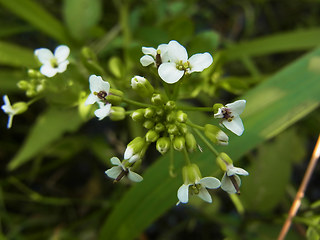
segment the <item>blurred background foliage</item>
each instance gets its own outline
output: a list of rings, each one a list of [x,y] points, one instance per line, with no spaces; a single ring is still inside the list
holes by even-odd
[[[60,44],[67,44],[71,49],[73,61],[66,79],[77,78],[80,85],[71,88],[69,97],[62,97],[58,90],[44,102],[35,103],[25,114],[15,117],[12,129],[6,130],[7,115],[0,114],[1,135],[0,142],[0,239],[196,239],[276,239],[304,173],[320,128],[320,113],[318,109],[320,101],[320,50],[316,49],[320,44],[320,0],[278,0],[198,0],[176,1],[154,0],[145,1],[60,0],[0,0],[0,95],[8,94],[13,101],[24,101],[28,98],[16,85],[19,80],[27,78],[27,68],[38,68],[32,50],[41,47],[53,49]],[[131,137],[142,130],[133,126],[129,119],[119,122],[91,120],[81,107],[78,93],[82,90],[88,91],[87,72],[83,73],[80,61],[82,46],[88,46],[97,54],[107,76],[123,89],[129,89],[132,75],[142,75],[150,79],[155,76],[140,66],[141,46],[155,46],[173,39],[188,47],[189,54],[208,51],[213,55],[214,63],[207,71],[201,73],[202,81],[195,85],[198,75],[190,76],[191,80],[181,89],[183,98],[195,97],[186,103],[201,106],[210,106],[217,102],[227,103],[236,98],[246,99],[248,105],[244,113],[245,134],[240,138],[231,136],[229,148],[219,148],[231,155],[238,165],[248,169],[250,175],[243,179],[242,193],[238,200],[231,198],[220,190],[214,191],[214,203],[209,205],[193,199],[190,204],[176,207],[176,192],[181,182],[181,175],[173,179],[168,176],[168,159],[157,155],[156,151],[148,150],[144,165],[144,181],[132,187],[128,183],[114,185],[104,174],[111,156],[121,156]],[[319,175],[319,165],[315,171],[298,215],[287,239],[319,239],[320,204]],[[204,175],[218,173],[212,156],[204,147],[204,153],[196,153],[193,158],[203,170]],[[190,113],[190,117],[200,122],[214,121],[210,115]],[[178,153],[175,158],[176,170],[181,164],[181,157]]]

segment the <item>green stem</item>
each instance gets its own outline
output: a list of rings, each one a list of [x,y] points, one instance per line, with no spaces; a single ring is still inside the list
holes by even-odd
[[[42,97],[43,96],[39,96],[37,97],[36,97],[30,100],[27,104],[29,106],[35,102],[41,99]]]
[[[187,165],[191,165],[191,161],[188,153],[185,147],[184,146],[183,151]]]
[[[198,129],[194,129],[195,132],[198,136],[208,147],[217,157],[219,154],[219,153],[212,145],[203,135]]]
[[[174,102],[177,98],[179,93],[180,87],[182,80],[178,81],[178,82],[174,84],[174,88],[172,100],[174,100]]]
[[[181,106],[177,106],[178,109],[188,111],[202,111],[209,112],[213,112],[213,108],[211,107],[197,107]]]
[[[131,99],[123,98],[122,101],[127,103],[141,107],[155,107],[152,105],[143,103],[132,100]]]
[[[126,110],[125,115],[129,115],[134,112],[136,111],[134,110],[130,110],[132,111],[127,111]]]
[[[176,177],[176,174],[174,172],[174,150],[172,145],[172,141],[171,140],[170,152],[169,154],[170,160],[169,173],[171,177]]]
[[[188,120],[188,121],[185,123],[191,127],[195,128],[196,129],[200,129],[198,130],[204,131],[204,127],[198,125],[193,123],[192,122]]]
[[[239,199],[238,195],[234,194],[229,194],[229,196],[237,210],[237,212],[241,215],[243,215],[245,210],[243,204],[242,204],[240,199]]]

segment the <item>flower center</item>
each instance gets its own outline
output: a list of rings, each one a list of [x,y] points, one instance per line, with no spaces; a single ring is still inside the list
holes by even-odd
[[[104,100],[105,100],[106,96],[107,98],[108,93],[104,91],[99,91],[101,92],[96,93],[98,92],[94,92],[94,93],[99,99]]]
[[[189,190],[190,194],[194,195],[195,194],[199,194],[200,191],[202,187],[201,184],[194,184],[190,186],[189,185]]]
[[[176,63],[176,68],[181,71],[186,71],[190,66],[189,67],[189,62],[187,61],[188,62],[183,62],[181,59],[180,61]]]
[[[118,182],[119,181],[126,175],[128,175],[129,171],[127,170],[122,170],[122,171],[114,181],[114,183]]]
[[[51,66],[54,68],[58,68],[58,63],[56,58],[51,58],[50,61]]]
[[[222,109],[223,118],[227,120],[229,122],[231,122],[233,120],[234,116],[233,116],[231,111],[229,110],[231,109],[225,108]]]

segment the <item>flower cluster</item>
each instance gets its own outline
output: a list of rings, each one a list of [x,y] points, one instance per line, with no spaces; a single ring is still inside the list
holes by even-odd
[[[186,163],[182,170],[183,183],[177,193],[178,203],[188,203],[190,195],[195,195],[207,202],[211,203],[212,199],[207,189],[216,189],[220,187],[228,193],[240,193],[241,181],[239,175],[248,175],[248,172],[240,168],[234,167],[233,162],[225,152],[220,153],[214,149],[214,145],[228,145],[229,141],[228,134],[224,132],[223,127],[239,136],[243,134],[244,128],[240,115],[244,110],[246,104],[246,100],[240,100],[224,105],[220,103],[215,104],[211,107],[190,107],[179,103],[179,87],[185,76],[197,72],[201,72],[210,67],[213,62],[211,54],[207,52],[195,54],[189,57],[186,49],[174,39],[167,44],[160,44],[157,49],[150,47],[142,47],[143,55],[139,62],[145,67],[156,68],[159,78],[149,80],[142,76],[132,76],[131,81],[131,87],[134,92],[147,102],[142,102],[127,98],[122,89],[118,89],[112,80],[105,76],[99,71],[102,67],[95,61],[94,54],[85,48],[82,52],[89,60],[83,64],[90,71],[94,70],[98,75],[93,74],[89,76],[89,86],[90,92],[83,105],[98,105],[93,114],[100,120],[108,117],[113,121],[123,120],[127,115],[145,129],[144,135],[135,137],[127,146],[122,160],[113,156],[110,161],[114,166],[104,172],[117,183],[125,177],[134,182],[139,182],[143,179],[136,171],[141,164],[147,150],[150,146],[154,145],[157,151],[162,154],[175,150],[184,154]],[[27,103],[19,102],[11,105],[8,96],[4,96],[2,109],[9,117],[7,128],[11,128],[13,116],[25,112],[29,105],[46,94],[41,94],[51,83],[51,90],[54,89],[53,84],[56,75],[65,72],[69,63],[68,59],[70,50],[66,45],[57,46],[53,54],[49,49],[41,48],[35,50],[34,54],[42,65],[39,71],[31,69],[28,73],[32,80],[19,82],[19,87],[26,91],[27,96],[36,98]],[[216,177],[208,176],[203,178],[197,164],[191,162],[190,154],[198,150],[199,146],[196,138],[202,140],[215,155],[217,163],[224,174],[220,182]],[[188,115],[187,111],[208,111],[213,118],[221,120],[218,126],[211,124],[197,125]],[[160,84],[153,85],[154,81],[159,81],[164,88],[154,88]],[[56,91],[61,90],[56,86]]]

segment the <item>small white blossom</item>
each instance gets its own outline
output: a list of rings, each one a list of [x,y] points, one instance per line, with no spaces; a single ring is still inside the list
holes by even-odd
[[[166,62],[168,62],[167,48],[168,44],[160,44],[157,49],[150,47],[142,47],[142,51],[145,55],[144,56],[140,58],[140,63],[144,66],[148,66],[152,64],[157,67],[163,63]]]
[[[211,196],[206,188],[211,189],[215,189],[219,187],[220,187],[220,182],[217,178],[213,177],[203,177],[205,178],[197,179],[194,183],[186,184],[187,183],[182,184],[178,190],[177,195],[179,200],[177,204],[177,206],[180,202],[183,203],[187,203],[189,199],[189,193],[194,194],[196,194],[198,197],[207,202],[211,204],[212,200]]]
[[[188,54],[185,48],[176,41],[172,39],[169,43],[167,47],[167,51],[169,62],[165,62],[160,65],[158,69],[159,76],[167,83],[171,84],[175,83],[181,79],[185,73],[200,72],[207,68],[211,65],[213,61],[212,56],[208,52],[196,54],[188,58]]]
[[[8,120],[7,127],[8,129],[11,128],[12,124],[13,117],[17,114],[17,110],[13,109],[13,107],[12,107],[8,97],[9,96],[5,95],[3,96],[3,100],[5,104],[1,107],[3,111],[7,114],[8,114]]]
[[[95,114],[97,118],[98,116],[98,120],[102,120],[103,119],[109,115],[111,111],[111,104],[105,104],[101,102],[98,102],[99,106],[99,109],[95,110],[94,114]]]
[[[110,160],[113,165],[115,165],[115,166],[105,171],[105,174],[109,177],[113,179],[115,179],[115,181],[117,181],[121,180],[122,177],[126,175],[131,181],[137,182],[141,182],[143,179],[140,175],[132,171],[131,172],[131,167],[125,167],[117,157],[112,157]]]
[[[245,100],[239,100],[232,103],[228,104],[227,104],[223,107],[219,108],[216,114],[214,114],[214,118],[222,118],[222,124],[228,129],[234,133],[239,136],[241,136],[244,130],[244,127],[241,119],[239,115],[243,112],[244,108],[245,108],[246,102]]]
[[[239,176],[237,175],[241,175],[246,176],[250,174],[245,170],[241,168],[234,167],[233,164],[228,164],[227,166],[227,170],[224,174],[221,181],[221,188],[225,191],[231,194],[234,193],[239,193],[239,189],[241,185],[241,180]]]
[[[70,51],[69,47],[65,45],[60,45],[55,49],[54,54],[48,49],[46,48],[35,49],[34,53],[41,63],[43,64],[40,69],[40,72],[44,75],[48,77],[52,77],[56,75],[57,73],[61,73],[65,71],[69,62],[67,59],[69,55]]]

